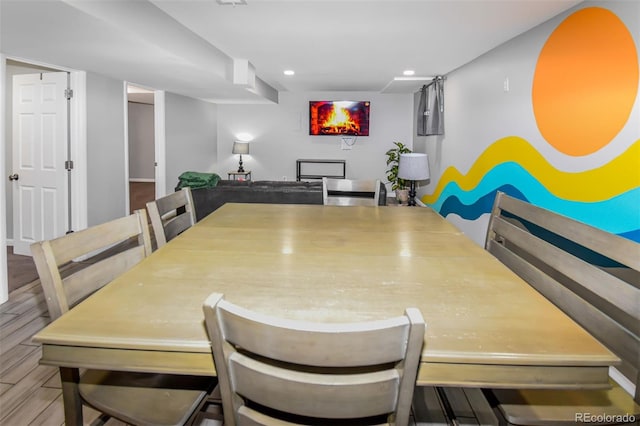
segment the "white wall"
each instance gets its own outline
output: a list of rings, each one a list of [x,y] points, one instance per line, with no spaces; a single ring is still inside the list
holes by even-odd
[[[413,97],[409,94],[382,94],[375,92],[304,92],[300,93],[280,92],[279,104],[257,105],[219,105],[218,144],[218,161],[215,171],[225,180],[227,172],[238,168],[238,156],[231,153],[236,134],[249,132],[255,139],[250,143],[250,156],[243,156],[244,170],[251,170],[253,180],[295,180],[296,170],[296,159],[305,158],[346,159],[348,178],[378,178],[385,182],[386,158],[383,153],[392,147],[392,142],[399,141],[411,146]],[[348,100],[371,101],[370,120],[370,136],[357,138],[352,150],[342,150],[340,136],[309,136],[309,100]]]
[[[199,100],[171,93],[166,93],[165,101],[166,167],[166,186],[167,192],[172,192],[178,182],[179,175],[185,171],[214,172],[217,159],[217,129],[218,121],[216,105]]]
[[[532,87],[540,53],[552,33],[570,14],[588,7],[608,9],[622,21],[635,41],[636,52],[640,46],[640,4],[635,1],[587,1],[480,56],[471,62],[448,74],[445,84],[445,136],[415,137],[414,150],[429,153],[432,182],[419,191],[422,201],[432,206],[479,244],[483,244],[494,191],[509,186],[506,190],[519,191],[530,202],[616,234],[617,227],[635,214],[635,225],[621,231],[638,232],[637,198],[639,178],[637,171],[620,170],[615,164],[628,164],[627,159],[634,155],[632,147],[640,142],[640,96],[636,93],[635,105],[628,119],[616,136],[603,147],[587,155],[569,155],[561,152],[545,140],[538,127],[533,110]],[[574,103],[585,103],[594,87],[607,89],[608,79],[604,78],[573,94]],[[604,119],[610,110],[601,103],[591,101],[587,106],[601,112]],[[594,187],[589,177],[593,170],[599,170],[598,187]],[[580,74],[581,70],[565,70],[567,80],[572,77],[569,72]],[[598,31],[597,21],[591,29]],[[510,83],[505,91],[505,79]],[[623,180],[631,184],[618,184]],[[585,192],[585,187],[594,189]]]

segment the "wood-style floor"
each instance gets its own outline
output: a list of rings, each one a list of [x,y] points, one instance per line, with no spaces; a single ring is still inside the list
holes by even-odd
[[[40,365],[41,347],[31,341],[32,336],[47,325],[50,321],[40,284],[31,258],[22,256],[14,256],[8,249],[8,262],[9,278],[12,282],[9,300],[0,306],[0,425],[5,426],[49,425],[57,426],[64,425],[62,394],[58,369],[54,367]],[[146,202],[153,199],[154,184],[134,183],[131,187],[131,209],[144,208]],[[100,413],[84,406],[84,424],[89,425],[98,420]],[[109,426],[125,425],[124,423],[110,418],[105,424]],[[204,425],[212,423],[207,419],[203,419],[200,423]]]
[[[41,347],[31,341],[32,336],[49,323],[49,317],[39,281],[26,285],[11,293],[8,301],[0,306],[0,426],[29,426],[41,425],[60,426],[65,424],[60,378],[57,367],[40,365]],[[201,426],[220,426],[221,412],[217,402],[205,404],[194,425]],[[100,420],[100,413],[83,405],[84,425],[103,424],[107,426],[121,426],[127,424],[110,417],[104,424]]]
[[[64,425],[64,417],[60,382],[58,368],[40,365],[41,347],[30,340],[33,335],[50,322],[39,281],[35,281],[10,293],[9,301],[0,306],[0,424],[13,426],[26,425]],[[90,424],[100,416],[95,410],[85,409],[86,424]],[[122,425],[123,423],[110,419],[107,425]]]

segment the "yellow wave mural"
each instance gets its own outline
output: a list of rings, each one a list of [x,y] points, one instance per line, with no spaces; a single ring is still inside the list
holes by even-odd
[[[426,204],[435,204],[448,183],[454,182],[464,191],[470,191],[475,188],[486,174],[498,165],[507,162],[514,162],[526,170],[540,182],[549,192],[562,199],[589,202],[601,201],[640,187],[640,139],[634,142],[624,153],[603,166],[590,170],[579,172],[564,172],[553,167],[528,141],[516,136],[509,136],[496,141],[481,154],[465,176],[452,166],[448,167],[441,176],[434,192],[421,198]]]

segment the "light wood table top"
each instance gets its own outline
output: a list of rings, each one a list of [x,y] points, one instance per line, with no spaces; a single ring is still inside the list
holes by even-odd
[[[210,375],[216,374],[203,321],[202,303],[211,292],[221,292],[230,301],[260,312],[295,319],[334,322],[366,320],[400,315],[406,307],[419,307],[428,325],[418,378],[419,385],[583,388],[608,386],[608,366],[618,363],[618,358],[508,269],[430,208],[344,207],[304,205],[226,204],[37,334],[34,340],[43,344],[42,363],[55,366]]]

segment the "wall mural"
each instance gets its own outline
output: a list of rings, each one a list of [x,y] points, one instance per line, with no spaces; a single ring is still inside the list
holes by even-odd
[[[613,142],[630,120],[638,95],[639,68],[637,51],[633,38],[624,23],[610,10],[598,7],[588,7],[572,14],[559,24],[548,38],[538,57],[532,84],[532,103],[535,122],[541,135],[555,150],[545,158],[535,146],[520,136],[510,135],[493,142],[476,160],[465,176],[453,166],[445,170],[432,194],[425,195],[421,200],[444,215],[455,214],[467,220],[475,220],[490,211],[497,190],[640,243],[640,138],[616,143],[624,149],[602,149]],[[562,171],[551,164],[561,164],[567,156],[578,158],[585,168],[592,164],[599,165],[579,172]],[[637,137],[637,129],[631,133]]]

